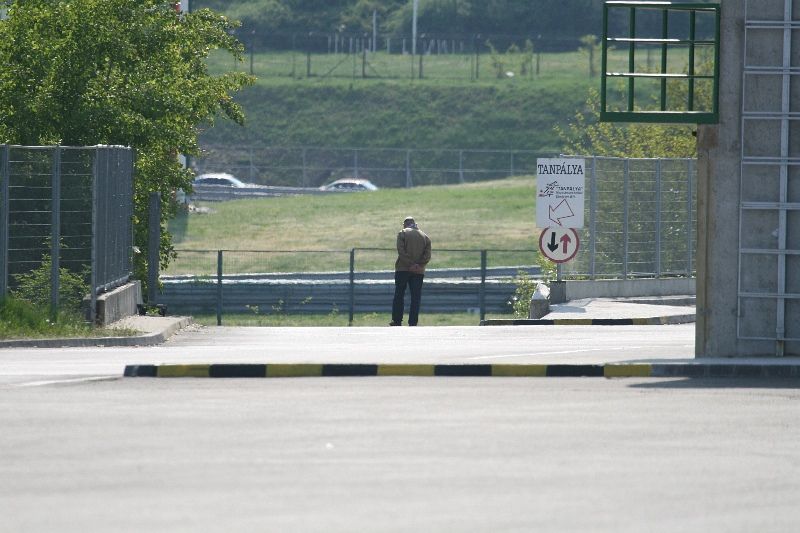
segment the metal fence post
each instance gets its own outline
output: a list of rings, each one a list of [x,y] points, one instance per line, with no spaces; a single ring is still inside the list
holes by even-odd
[[[91,245],[90,260],[91,264],[90,285],[90,306],[88,314],[89,323],[93,325],[96,323],[98,271],[98,255],[99,237],[98,232],[99,220],[98,205],[99,207],[98,194],[99,178],[98,180],[99,165],[98,160],[100,152],[100,147],[94,148],[94,155],[92,165],[92,188],[91,192],[92,196],[91,218],[92,222],[91,227]]]
[[[509,177],[513,177],[515,174],[514,156],[514,152],[512,150],[510,153],[510,172]]]
[[[352,248],[350,251],[349,264],[349,309],[348,326],[352,326],[354,321],[355,297],[355,253],[356,249]]]
[[[411,151],[407,149],[406,156],[406,188],[412,188],[413,186],[412,180],[411,165],[410,161],[411,159]]]
[[[51,221],[51,280],[50,309],[51,317],[54,321],[57,316],[57,312],[59,304],[60,243],[61,227],[61,146],[56,146],[53,151],[51,186],[51,200],[52,204]]]
[[[151,192],[149,198],[148,237],[148,283],[147,292],[149,305],[153,305],[156,303],[159,272],[159,259],[161,220],[161,200],[160,193],[156,192]]]
[[[464,175],[463,154],[463,150],[459,150],[459,181],[462,185],[464,182]]]
[[[487,250],[481,250],[481,280],[479,298],[480,319],[482,322],[485,318],[486,312],[486,284],[487,262]]]
[[[216,300],[217,322],[217,326],[222,326],[222,300],[223,294],[222,290],[223,280],[223,250],[218,250],[217,255],[217,285]]]
[[[662,159],[660,158],[656,160],[656,221],[655,246],[656,250],[655,265],[655,272],[656,278],[660,278],[662,273],[662,262],[661,264],[662,244],[661,238],[662,232]]]
[[[353,177],[357,179],[359,178],[359,166],[358,153],[358,149],[354,149],[354,175]]]
[[[624,165],[624,176],[623,199],[623,226],[622,230],[623,236],[623,279],[627,279],[629,270],[629,185],[629,160],[625,158]]]
[[[9,145],[3,145],[0,154],[0,301],[6,296],[8,289],[8,239],[9,233],[8,228],[10,203],[8,198],[10,174],[9,161]]]
[[[597,206],[598,202],[597,179],[597,156],[592,157],[592,167],[590,177],[591,192],[590,201],[590,232],[591,236],[590,247],[590,265],[589,272],[591,279],[595,279],[596,275],[596,262],[597,240]]]
[[[255,179],[255,169],[254,165],[253,150],[251,146],[248,150],[249,164],[249,180],[252,184],[253,183]]]
[[[693,221],[693,198],[694,160],[690,158],[687,163],[687,201],[686,203],[687,209],[687,268],[686,273],[687,277],[691,277],[692,273],[693,255],[693,248],[692,244],[693,240],[693,230],[694,226]]]
[[[308,183],[307,178],[307,149],[303,147],[302,152],[302,187],[306,187]]]

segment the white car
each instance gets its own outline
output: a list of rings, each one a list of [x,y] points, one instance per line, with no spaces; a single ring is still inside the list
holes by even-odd
[[[193,186],[205,186],[207,185],[240,188],[248,187],[248,185],[242,182],[230,174],[224,173],[208,173],[197,176],[193,181]]]
[[[330,191],[374,191],[379,188],[368,180],[364,179],[348,178],[343,178],[322,186],[320,188],[321,190]]]

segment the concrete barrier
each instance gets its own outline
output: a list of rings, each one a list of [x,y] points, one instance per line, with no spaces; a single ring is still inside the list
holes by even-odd
[[[137,313],[137,305],[142,303],[142,296],[141,281],[135,280],[106,293],[98,295],[96,303],[96,323],[100,325],[105,326],[126,317],[136,315]],[[84,301],[87,308],[89,304],[88,300]]]
[[[645,296],[661,296],[692,295],[696,294],[696,278],[661,278],[657,279],[593,280],[566,280],[566,301],[588,298],[627,298]]]

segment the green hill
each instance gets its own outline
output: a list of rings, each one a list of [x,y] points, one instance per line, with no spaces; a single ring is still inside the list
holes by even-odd
[[[439,148],[534,150],[544,152],[558,152],[560,145],[553,128],[555,124],[565,124],[584,103],[589,80],[564,79],[546,83],[526,82],[511,84],[456,84],[367,81],[352,83],[336,80],[325,83],[310,81],[271,80],[245,90],[237,99],[244,107],[247,117],[245,128],[223,121],[202,134],[201,142],[206,145],[293,146]]]

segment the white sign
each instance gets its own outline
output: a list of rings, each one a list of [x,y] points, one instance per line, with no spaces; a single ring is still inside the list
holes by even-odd
[[[584,222],[585,159],[542,158],[537,160],[537,184],[536,223],[538,227],[543,228],[554,226],[560,226],[566,228],[583,228]]]
[[[553,262],[558,263],[563,263],[569,261],[574,258],[578,251],[580,243],[578,234],[574,229],[557,226],[546,228],[541,234],[539,240],[539,248],[544,255]]]

